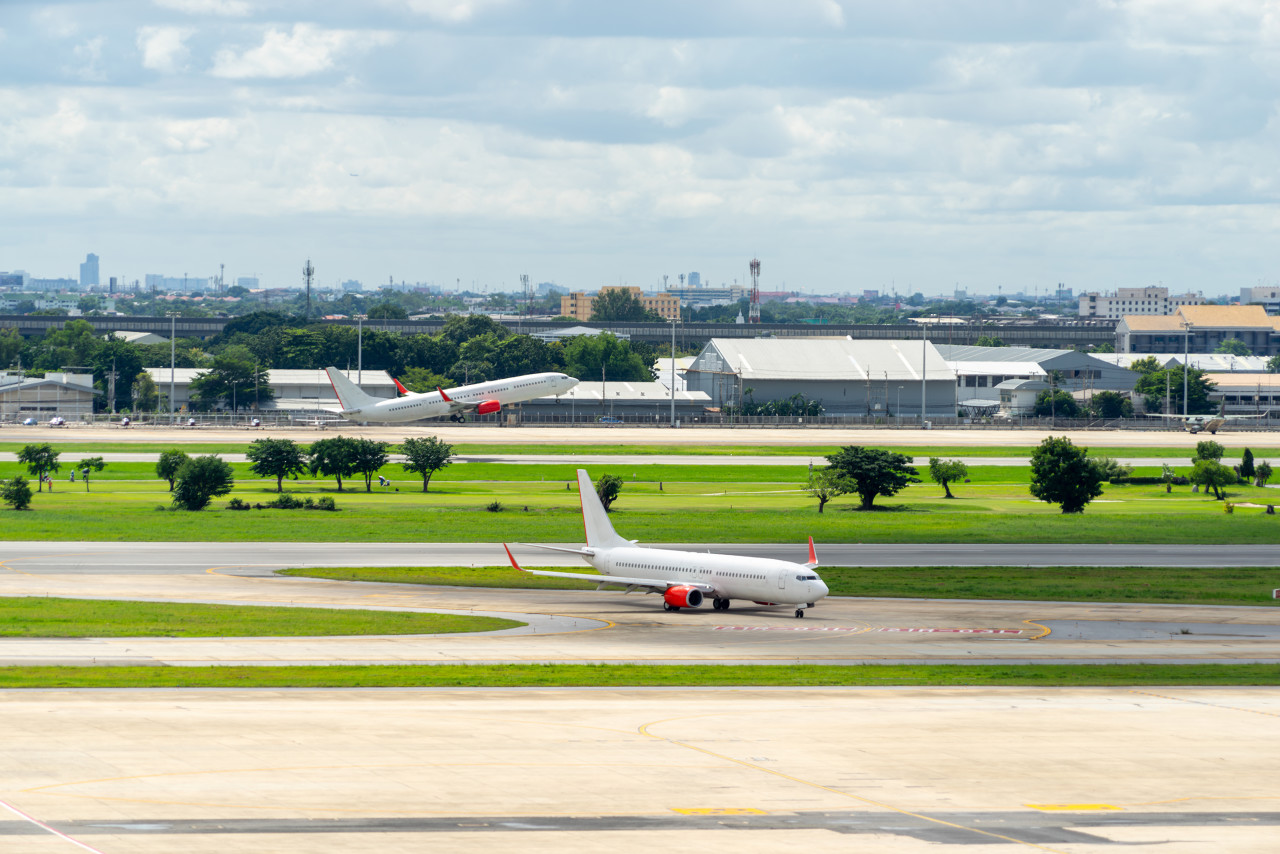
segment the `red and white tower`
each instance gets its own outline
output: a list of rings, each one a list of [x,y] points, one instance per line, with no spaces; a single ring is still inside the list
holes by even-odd
[[[761,323],[760,304],[760,297],[758,283],[761,264],[758,259],[753,258],[749,265],[751,280],[751,288],[749,298],[749,309],[748,324],[757,324]]]

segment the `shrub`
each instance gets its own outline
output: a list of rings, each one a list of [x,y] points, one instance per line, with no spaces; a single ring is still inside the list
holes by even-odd
[[[266,507],[278,509],[298,509],[304,507],[304,502],[293,495],[292,493],[285,492],[278,495],[277,498],[267,503]]]
[[[251,509],[251,505],[239,498],[233,498],[228,502],[227,509],[232,510],[247,510]]]
[[[499,501],[495,500],[488,505],[484,508],[490,512],[501,512],[503,509],[503,507]]]
[[[28,509],[31,501],[32,494],[27,479],[18,475],[0,485],[0,499],[19,511]]]
[[[337,509],[334,498],[330,496],[323,496],[315,500],[314,509],[325,511],[336,511]]]

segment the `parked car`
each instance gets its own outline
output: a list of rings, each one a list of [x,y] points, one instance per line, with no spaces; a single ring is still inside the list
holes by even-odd
[[[22,426],[36,426],[38,422],[36,418],[32,417],[28,417],[22,421]]]

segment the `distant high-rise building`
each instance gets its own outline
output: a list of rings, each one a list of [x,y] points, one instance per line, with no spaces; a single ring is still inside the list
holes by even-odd
[[[97,286],[100,282],[99,275],[99,256],[90,252],[86,257],[86,261],[80,264],[79,273],[79,282],[81,287]]]
[[[360,292],[363,290],[361,281],[356,280],[346,280],[341,283],[341,290],[348,293],[355,292]]]
[[[1118,288],[1115,295],[1104,295],[1096,292],[1082,293],[1078,299],[1078,313],[1080,317],[1118,318],[1134,315],[1169,315],[1182,306],[1204,305],[1206,301],[1203,296],[1189,292],[1181,295],[1170,295],[1167,287],[1147,287],[1143,288]]]
[[[237,278],[237,285],[244,288],[252,290],[260,287],[259,278],[255,276],[251,277],[245,276]]]
[[[696,272],[689,272],[687,279],[687,286],[690,288],[697,288],[701,287],[700,273]]]

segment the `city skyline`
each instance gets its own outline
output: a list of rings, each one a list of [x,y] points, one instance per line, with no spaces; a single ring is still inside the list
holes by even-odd
[[[0,16],[0,56],[7,123],[0,133],[0,268],[71,279],[88,251],[102,256],[100,280],[168,276],[259,276],[264,285],[294,286],[308,257],[325,283],[415,281],[493,291],[518,290],[521,272],[573,292],[619,283],[650,290],[695,269],[711,284],[745,282],[750,258],[762,260],[761,289],[807,292],[1050,292],[1060,282],[1077,292],[1163,284],[1174,292],[1226,293],[1275,281],[1280,119],[1280,18],[1266,2],[1216,4],[1192,0],[1034,5],[1002,0],[881,4],[808,0],[783,5],[746,0],[612,7],[576,0],[389,0],[353,7],[300,0],[9,0]]]

